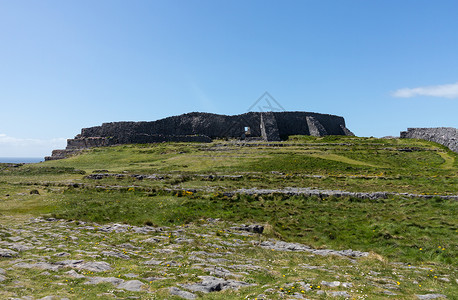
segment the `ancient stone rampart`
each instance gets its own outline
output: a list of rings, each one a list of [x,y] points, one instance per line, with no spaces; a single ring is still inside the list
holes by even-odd
[[[258,137],[262,137],[261,128],[261,116],[270,126],[270,130],[278,131],[280,137],[292,135],[310,135],[307,117],[312,118],[322,125],[326,132],[324,135],[344,135],[345,122],[343,117],[330,115],[304,112],[251,112],[239,115],[230,116],[207,113],[200,113],[194,112],[192,113],[169,117],[155,121],[149,122],[119,122],[105,123],[100,126],[82,129],[81,133],[75,139],[101,137],[109,137],[115,140],[119,143],[131,143],[132,138],[137,134],[151,135],[152,134],[161,134],[165,136],[175,136],[202,135],[207,136],[212,139],[221,138],[240,138],[244,136]],[[249,128],[250,134],[246,133],[246,128]]]
[[[260,128],[261,132],[261,136],[263,140],[268,141],[280,141],[280,132],[279,134],[278,125],[275,116],[272,112],[268,112],[261,115]]]
[[[440,127],[438,128],[410,128],[406,131],[401,132],[400,137],[403,138],[408,138],[421,139],[435,142],[443,145],[447,147],[453,151],[458,153],[458,129],[449,127]]]
[[[74,150],[122,144],[168,142],[210,142],[214,139],[223,138],[250,139],[261,139],[267,141],[279,141],[291,135],[312,135],[316,136],[333,135],[354,135],[345,126],[345,121],[343,117],[331,115],[305,112],[249,112],[244,114],[231,116],[206,113],[193,112],[181,115],[169,117],[155,121],[145,122],[117,122],[105,123],[100,126],[85,128],[73,139],[67,140],[67,149],[71,154]],[[56,152],[56,157],[45,157],[46,160],[63,158],[65,151],[61,150]]]

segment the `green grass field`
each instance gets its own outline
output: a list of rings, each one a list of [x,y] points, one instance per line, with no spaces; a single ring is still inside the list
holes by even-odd
[[[428,195],[458,195],[458,155],[438,144],[419,140],[384,139],[330,136],[321,138],[305,136],[295,136],[284,142],[274,143],[254,142],[245,144],[228,141],[219,141],[207,144],[187,143],[169,143],[138,145],[125,145],[87,150],[68,159],[21,166],[0,165],[0,212],[2,216],[22,218],[26,216],[51,216],[63,219],[96,222],[100,224],[117,222],[136,225],[173,226],[184,226],[209,218],[219,218],[225,222],[264,224],[268,229],[264,237],[306,244],[315,248],[348,249],[371,252],[378,258],[364,263],[376,266],[380,261],[409,263],[430,266],[449,274],[453,284],[456,278],[458,221],[457,216],[457,201],[434,197],[429,199],[406,197],[401,195],[375,200],[346,197],[316,197],[294,196],[277,193],[251,196],[240,194],[228,196],[223,193],[243,188],[276,189],[291,187],[305,187],[356,192],[386,192]],[[85,177],[95,173],[124,174],[95,180]],[[451,284],[442,289],[450,296],[457,296],[457,289]],[[132,174],[155,175],[155,178],[136,179]],[[406,291],[401,298],[409,299],[413,291]],[[36,190],[38,194],[30,194],[30,190]],[[192,189],[197,192],[185,192]]]

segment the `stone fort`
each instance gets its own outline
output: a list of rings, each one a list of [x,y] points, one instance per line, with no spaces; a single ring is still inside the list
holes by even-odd
[[[351,131],[346,128],[344,118],[339,116],[307,112],[295,112],[286,111],[282,112],[250,112],[238,115],[224,115],[195,112],[169,117],[154,121],[140,122],[117,122],[105,123],[100,126],[85,128],[73,139],[67,139],[67,146],[65,150],[54,150],[51,156],[46,157],[45,160],[62,159],[82,149],[123,144],[170,142],[210,142],[215,139],[231,139],[277,141],[285,140],[291,135],[309,135],[314,136],[337,135],[354,135]]]

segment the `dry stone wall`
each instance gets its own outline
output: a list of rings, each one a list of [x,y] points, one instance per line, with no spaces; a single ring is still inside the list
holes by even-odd
[[[400,137],[403,138],[408,138],[421,139],[435,142],[443,145],[447,147],[453,151],[458,153],[458,129],[449,127],[440,127],[438,128],[410,128],[406,131],[401,132]]]

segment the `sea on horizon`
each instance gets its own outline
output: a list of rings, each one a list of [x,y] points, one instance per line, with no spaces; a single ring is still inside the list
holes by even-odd
[[[36,163],[44,161],[44,158],[40,157],[0,157],[0,163]]]

